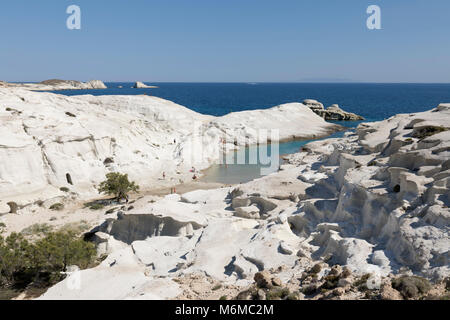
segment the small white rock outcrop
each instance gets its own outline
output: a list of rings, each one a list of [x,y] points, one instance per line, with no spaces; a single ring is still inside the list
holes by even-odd
[[[133,88],[158,88],[154,86],[151,86],[147,85],[142,82],[136,82],[133,86]]]

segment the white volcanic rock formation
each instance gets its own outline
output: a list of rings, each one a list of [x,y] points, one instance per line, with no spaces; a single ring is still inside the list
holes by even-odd
[[[288,139],[292,137],[308,137],[325,135],[338,129],[335,125],[327,123],[302,104],[289,104],[269,109],[238,113],[219,118],[200,114],[169,101],[154,97],[144,96],[109,96],[95,97],[90,95],[70,97],[48,93],[40,93],[20,89],[0,88],[0,213],[5,210],[7,201],[15,201],[21,206],[35,201],[48,199],[61,195],[60,187],[68,187],[82,197],[89,197],[96,194],[95,186],[104,179],[106,173],[116,171],[126,173],[144,189],[154,187],[165,171],[172,184],[177,184],[180,179],[191,179],[189,171],[193,166],[202,170],[220,158],[220,148],[230,149],[260,140],[259,129],[279,129],[278,139]],[[222,142],[226,137],[227,143]]]
[[[300,178],[314,184],[306,190],[307,199],[300,204],[299,214],[289,218],[293,221],[302,221],[294,230],[298,233],[308,234],[317,239],[316,244],[325,249],[323,253],[334,252],[332,262],[344,264],[352,257],[348,252],[338,253],[344,248],[350,248],[345,242],[345,237],[353,237],[365,241],[357,244],[358,251],[367,252],[367,262],[383,269],[388,268],[396,270],[403,266],[430,278],[441,278],[449,275],[449,257],[450,243],[449,232],[450,212],[449,208],[448,165],[450,158],[450,133],[449,129],[450,105],[443,104],[431,111],[416,114],[398,115],[382,122],[359,125],[355,135],[343,140],[339,140],[331,147],[323,142],[312,143],[307,147],[310,153],[300,160],[303,164],[316,154],[320,154],[323,159],[319,170],[306,169],[300,174]],[[320,223],[338,223],[339,228],[324,234],[313,235]],[[324,177],[304,179],[315,175],[310,171],[317,171],[327,174]]]
[[[356,274],[372,273],[372,280],[392,273],[407,272],[435,279],[449,277],[450,240],[449,235],[450,207],[450,104],[443,104],[431,111],[414,114],[402,114],[380,122],[360,125],[354,134],[350,133],[344,138],[319,141],[308,144],[301,153],[291,155],[281,171],[234,188],[195,191],[182,195],[171,195],[154,202],[141,197],[128,212],[117,212],[92,232],[92,237],[99,245],[99,254],[108,254],[108,258],[98,267],[81,272],[82,285],[79,290],[67,290],[70,277],[49,290],[41,299],[116,298],[176,298],[183,289],[179,280],[192,274],[201,274],[228,284],[244,287],[252,282],[255,273],[262,270],[284,270],[278,275],[283,282],[296,278],[317,263],[346,266]],[[322,276],[331,270],[328,266],[320,271]],[[107,286],[118,290],[98,290]]]

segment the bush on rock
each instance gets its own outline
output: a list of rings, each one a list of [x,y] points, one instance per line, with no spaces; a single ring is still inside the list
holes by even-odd
[[[118,201],[125,198],[129,192],[138,192],[140,187],[134,183],[136,182],[130,182],[127,174],[113,173],[108,173],[106,176],[107,180],[103,181],[98,188],[98,192],[110,195],[114,195]]]
[[[60,211],[64,209],[64,205],[61,203],[56,203],[52,205],[48,208],[51,210],[58,211]]]
[[[412,298],[416,298],[420,295],[426,294],[431,288],[430,282],[426,279],[421,277],[415,276],[403,276],[393,280],[392,283],[392,287],[400,292],[403,296],[403,297],[408,299]]]
[[[0,291],[9,290],[23,290],[32,287],[48,287],[61,280],[65,277],[63,273],[70,265],[77,265],[81,270],[92,266],[96,256],[96,252],[95,245],[78,237],[72,232],[59,231],[49,233],[39,240],[33,243],[26,239],[24,235],[19,233],[13,233],[6,238],[0,237]]]

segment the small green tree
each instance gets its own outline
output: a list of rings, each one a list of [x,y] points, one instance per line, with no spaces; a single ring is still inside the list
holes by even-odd
[[[82,269],[88,268],[96,254],[95,245],[80,238],[77,238],[73,232],[53,232],[55,233],[50,233],[44,238],[36,242],[35,247],[35,252],[34,261],[41,274],[43,271],[52,275],[52,282],[60,280],[61,276],[60,272],[65,270],[69,265],[76,265]]]
[[[69,265],[76,265],[82,269],[90,267],[94,264],[96,256],[96,249],[93,243],[85,241],[73,232],[67,231],[58,231],[49,233],[35,242],[30,242],[21,234],[17,233],[13,233],[6,238],[0,237],[0,297],[2,289],[9,288],[25,289],[31,284],[49,286],[63,279],[65,275],[60,272],[64,272]]]
[[[0,287],[14,283],[18,274],[28,269],[32,264],[32,255],[33,251],[31,245],[21,234],[13,233],[5,239],[0,236]]]
[[[102,182],[101,183],[98,188],[98,192],[110,195],[115,195],[118,200],[125,198],[129,192],[138,192],[140,187],[133,182],[129,182],[127,174],[113,173],[108,173],[106,176],[107,180]]]

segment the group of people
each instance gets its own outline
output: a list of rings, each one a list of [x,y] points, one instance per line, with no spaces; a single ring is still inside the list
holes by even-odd
[[[195,167],[192,167],[192,169],[190,171],[194,173],[193,177],[192,178],[193,180],[197,180],[198,178],[196,173],[198,172],[196,171]]]

